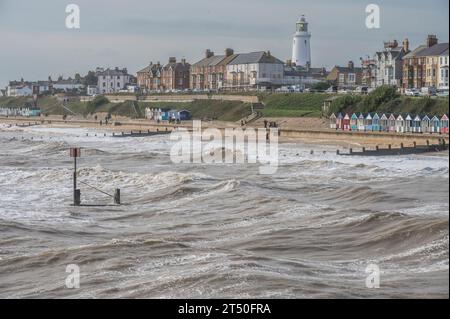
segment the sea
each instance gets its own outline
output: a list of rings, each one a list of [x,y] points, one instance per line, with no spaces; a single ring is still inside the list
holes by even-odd
[[[279,168],[273,175],[261,175],[258,164],[174,164],[170,155],[174,143],[168,135],[118,138],[99,129],[31,127],[23,128],[0,125],[0,298],[281,298],[449,298],[449,152],[421,155],[408,155],[384,157],[337,156],[336,147],[296,143],[279,143]],[[69,147],[81,147],[81,157],[77,162],[82,207],[73,207],[73,158],[69,157]],[[121,205],[114,205],[114,189],[121,189]]]

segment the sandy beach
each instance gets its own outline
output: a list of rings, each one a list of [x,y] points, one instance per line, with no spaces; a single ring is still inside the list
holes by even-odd
[[[439,144],[439,140],[443,139],[449,144],[449,136],[437,134],[402,134],[379,132],[347,132],[328,129],[328,120],[317,118],[262,118],[243,128],[263,128],[264,120],[276,122],[280,129],[279,143],[299,143],[313,145],[326,145],[339,147],[344,149],[355,148],[373,148],[377,146],[381,148],[386,148],[390,145],[396,149],[403,144],[406,148],[415,145],[426,145],[427,141],[432,144]],[[135,132],[141,132],[172,131],[178,128],[192,129],[192,121],[185,121],[180,124],[170,124],[166,122],[157,123],[153,121],[141,119],[132,119],[124,117],[115,117],[106,125],[91,117],[86,118],[70,117],[63,119],[58,116],[50,116],[44,118],[0,117],[0,123],[12,126],[17,125],[21,126],[34,125],[50,128],[77,128],[94,129],[117,134]],[[202,121],[202,128],[217,128],[222,130],[228,128],[242,128],[241,124],[237,122],[211,121]],[[99,114],[98,119],[103,118]]]

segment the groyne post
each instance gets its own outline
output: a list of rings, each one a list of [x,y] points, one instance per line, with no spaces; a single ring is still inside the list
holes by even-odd
[[[120,205],[121,202],[120,197],[120,189],[115,189],[114,198],[114,202],[116,205]]]
[[[74,157],[74,163],[73,182],[73,190],[74,202],[74,206],[80,206],[81,202],[81,193],[79,189],[77,189],[77,158],[81,156],[81,149],[79,148],[70,148],[70,157]]]

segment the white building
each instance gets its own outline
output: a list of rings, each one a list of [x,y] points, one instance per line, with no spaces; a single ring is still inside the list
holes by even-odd
[[[9,85],[7,88],[7,96],[10,97],[30,96],[31,96],[33,92],[31,87],[27,85]]]
[[[265,52],[261,51],[244,54],[239,54],[227,65],[226,82],[224,89],[239,90],[269,88],[282,85],[284,77],[284,63],[278,59],[272,56],[270,52]]]
[[[87,95],[90,96],[94,96],[98,94],[99,93],[98,88],[98,87],[93,85],[89,85],[87,88]]]
[[[311,65],[311,53],[310,44],[311,34],[308,30],[308,22],[303,14],[296,26],[296,32],[293,39],[293,44],[292,63],[298,66],[304,66]]]
[[[440,54],[439,59],[438,84],[438,89],[441,90],[449,90],[449,49],[447,48],[444,52]]]
[[[398,46],[398,42],[396,40],[384,43],[384,50],[376,53],[374,57],[375,67],[375,82],[371,84],[374,87],[378,87],[383,85],[387,85],[401,87],[401,83],[403,76],[403,57],[410,52],[409,49],[409,43],[408,39],[404,39],[403,46]]]
[[[83,89],[84,87],[84,85],[72,79],[62,79],[57,81],[52,84],[54,90],[62,90],[66,92],[71,91],[77,90],[78,91]]]
[[[128,73],[126,68],[122,69],[117,68],[113,69],[105,69],[107,70],[98,69],[97,75],[98,79],[98,83],[97,87],[100,94],[117,93],[122,90],[127,88],[126,87],[130,82],[130,76]]]

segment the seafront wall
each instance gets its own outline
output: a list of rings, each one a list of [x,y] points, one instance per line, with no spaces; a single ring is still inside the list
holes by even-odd
[[[173,95],[155,95],[141,96],[139,97],[135,95],[104,95],[108,100],[113,103],[122,103],[128,101],[135,101],[151,103],[161,102],[178,103],[186,103],[193,102],[196,100],[212,100],[235,101],[240,101],[246,103],[258,103],[260,99],[256,96],[236,95],[217,95],[197,94],[199,95],[191,94],[175,94]],[[85,102],[91,101],[95,97],[88,96],[80,97],[80,101]]]

